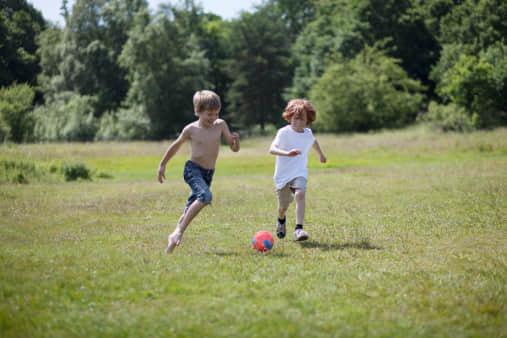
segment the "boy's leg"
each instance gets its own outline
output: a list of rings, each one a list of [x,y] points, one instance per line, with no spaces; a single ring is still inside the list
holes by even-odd
[[[305,213],[305,191],[304,191],[300,189],[296,189],[295,193],[296,207],[296,224],[300,225],[304,225],[303,224]]]
[[[195,200],[186,211],[180,218],[178,222],[177,226],[173,233],[169,235],[168,240],[168,246],[165,253],[171,253],[176,246],[180,244],[182,236],[184,232],[188,226],[195,217],[207,204],[197,200]]]
[[[211,203],[212,197],[212,193],[209,189],[214,171],[201,170],[199,166],[189,160],[185,165],[184,174],[185,182],[189,185],[192,191],[188,199],[188,202],[185,211],[179,220],[175,230],[168,236],[168,246],[166,250],[166,254],[172,252],[176,246],[180,244],[183,233],[194,218],[205,206]]]
[[[286,218],[285,216],[292,197],[290,189],[288,185],[283,188],[278,190],[277,189],[278,207],[278,216],[276,230],[277,237],[281,239],[286,236]]]
[[[281,220],[285,219],[285,215],[288,209],[288,207],[284,207],[279,205],[278,208],[278,218]]]
[[[303,241],[308,239],[308,235],[303,229],[303,225],[305,213],[305,189],[295,188],[296,211],[296,228],[294,234],[296,241]]]

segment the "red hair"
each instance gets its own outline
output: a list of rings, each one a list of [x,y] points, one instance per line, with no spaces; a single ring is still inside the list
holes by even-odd
[[[295,115],[298,119],[304,113],[306,113],[307,125],[311,125],[315,121],[316,117],[316,111],[314,107],[311,102],[305,99],[291,99],[288,103],[282,115],[282,117],[290,123],[292,118]]]

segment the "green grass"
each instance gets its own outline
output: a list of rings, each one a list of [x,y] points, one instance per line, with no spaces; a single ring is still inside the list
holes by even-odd
[[[184,163],[190,153],[187,145],[168,165],[165,184],[156,183],[157,165],[170,142],[24,145],[0,146],[0,161],[33,164],[36,170],[24,172],[28,182],[3,181],[0,187],[0,337],[140,336],[145,337],[190,336],[235,336],[284,337],[359,336],[408,337],[450,336],[507,337],[507,128],[469,134],[441,134],[418,128],[372,134],[316,135],[329,161],[322,166],[315,153],[311,154],[305,225],[311,240],[297,244],[290,238],[275,241],[274,249],[266,255],[252,250],[251,238],[259,229],[274,232],[276,201],[272,180],[274,157],[267,152],[272,137],[245,139],[238,154],[222,148],[213,184],[213,205],[204,209],[185,234],[182,243],[171,256],[164,253],[168,233],[173,230],[189,191],[181,176]],[[91,181],[67,182],[61,177],[39,174],[63,163],[84,163],[94,174]],[[294,223],[294,205],[288,212],[288,224]]]

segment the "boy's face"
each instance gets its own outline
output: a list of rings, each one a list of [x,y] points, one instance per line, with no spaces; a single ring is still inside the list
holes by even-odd
[[[292,129],[298,132],[302,132],[303,130],[306,126],[307,125],[307,121],[306,112],[302,112],[301,114],[296,114],[292,115],[290,123]]]
[[[218,118],[219,110],[202,110],[201,112],[197,111],[195,112],[199,119],[202,125],[207,128],[212,126],[217,119]]]

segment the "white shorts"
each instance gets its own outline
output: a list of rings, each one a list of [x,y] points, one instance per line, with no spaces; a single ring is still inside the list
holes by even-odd
[[[283,188],[276,190],[279,206],[280,207],[288,207],[290,203],[294,200],[294,195],[296,188],[306,192],[307,179],[303,177],[296,177],[285,185]]]

